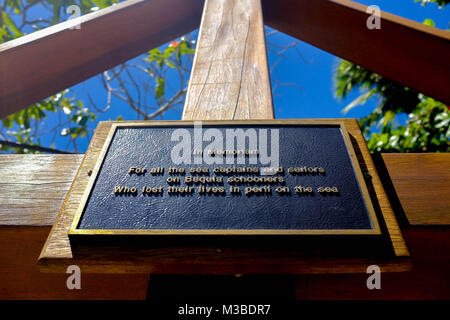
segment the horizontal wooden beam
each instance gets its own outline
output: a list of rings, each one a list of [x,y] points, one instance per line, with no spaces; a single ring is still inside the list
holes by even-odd
[[[203,0],[131,0],[61,23],[0,45],[0,118],[20,110],[29,105],[89,78],[101,72],[126,61],[148,50],[159,46],[177,37],[190,32],[199,26],[203,4]],[[79,30],[72,27],[80,25]]]
[[[397,273],[384,272],[381,266],[381,290],[367,290],[366,284],[368,274],[352,275],[348,274],[306,275],[295,276],[296,299],[301,300],[418,300],[450,300],[450,293],[448,289],[450,261],[448,253],[450,249],[450,228],[435,228],[431,227],[423,228],[406,227],[401,230],[413,257],[413,269],[407,272]]]
[[[66,286],[67,273],[40,273],[35,263],[51,227],[2,226],[0,230],[0,299],[31,299],[35,300],[48,299],[68,299],[85,300],[98,299],[143,300],[147,296],[147,284],[154,298],[173,300],[205,299],[205,292],[208,299],[229,298],[236,295],[236,290],[254,291],[245,286],[248,282],[245,275],[239,279],[244,283],[236,283],[236,279],[228,279],[233,282],[225,288],[216,284],[223,283],[223,276],[219,277],[211,275],[195,276],[196,288],[183,285],[192,284],[192,276],[163,277],[164,285],[154,281],[154,277],[143,274],[91,274],[82,272],[81,282],[82,290],[68,290]],[[450,294],[447,284],[449,263],[448,259],[450,228],[407,228],[402,230],[413,256],[414,267],[412,271],[396,273],[382,273],[382,290],[367,290],[366,283],[367,275],[363,274],[299,275],[291,280],[295,282],[287,289],[295,288],[297,299],[307,300],[339,299],[337,300],[356,299],[368,300],[373,299],[439,299],[446,300],[450,299]],[[290,293],[282,292],[283,284],[273,286],[273,276],[258,276],[258,287],[261,291],[256,297],[274,299],[269,289],[274,287],[283,298]]]
[[[0,155],[0,226],[51,226],[55,220],[56,216],[62,205],[64,199],[72,183],[79,166],[84,155]]]
[[[147,292],[148,276],[136,274],[129,275],[93,274],[82,274],[82,290],[67,290],[65,285],[66,275],[40,273],[36,265],[37,259],[63,200],[81,163],[82,155],[0,155],[0,299],[144,299]],[[357,297],[364,299],[403,299],[407,297],[414,299],[448,299],[448,291],[443,280],[450,264],[447,258],[449,225],[436,229],[431,227],[425,228],[410,228],[403,226],[403,234],[413,257],[413,270],[408,272],[383,275],[383,290],[375,294],[365,288],[366,277],[362,275],[305,275],[295,277],[297,299],[353,299]],[[410,218],[422,213],[421,223],[427,225],[430,219],[436,223],[431,211],[423,208],[432,208],[437,196],[446,215],[442,217],[442,223],[448,222],[449,204],[447,198],[448,180],[442,170],[448,168],[449,154],[383,154],[384,164],[395,186],[402,205],[408,218],[411,222],[417,221]],[[433,197],[421,196],[419,201],[415,200],[412,193],[405,194],[411,181],[423,190],[436,193]],[[215,283],[214,277],[204,276],[205,281]],[[35,204],[39,199],[46,200]],[[379,172],[385,169],[379,168]]]
[[[269,26],[313,45],[328,52],[357,64],[392,80],[396,81],[450,105],[450,91],[448,87],[450,76],[450,32],[427,26],[386,12],[381,12],[381,29],[367,29],[366,22],[370,15],[366,13],[367,6],[348,0],[262,0],[264,21]]]
[[[0,155],[0,226],[49,226],[53,223],[82,160],[83,155]],[[382,180],[385,188],[391,180],[394,187],[405,215],[411,225],[450,225],[449,175],[447,168],[450,167],[450,153],[436,154],[382,154],[383,163],[376,162]],[[388,177],[380,173],[387,169]]]
[[[382,154],[381,158],[386,169],[384,180],[385,187],[392,197],[391,202],[395,210],[397,209],[398,215],[404,214],[409,225],[450,225],[450,157],[450,153],[410,154],[395,154]],[[383,171],[383,163],[377,161],[379,172]]]
[[[97,128],[67,197],[54,223],[50,234],[39,258],[39,265],[44,272],[56,272],[64,270],[68,264],[77,264],[87,272],[98,273],[143,273],[147,272],[155,274],[167,273],[176,274],[183,274],[195,272],[199,274],[269,274],[340,273],[358,273],[365,272],[366,265],[375,263],[383,267],[386,271],[397,272],[409,270],[411,266],[410,255],[381,182],[362,135],[356,119],[343,119],[342,122],[351,137],[357,159],[363,171],[367,171],[372,178],[368,186],[370,194],[375,200],[379,209],[378,213],[382,215],[386,230],[386,235],[392,243],[393,255],[388,255],[383,259],[373,259],[365,251],[345,260],[319,253],[313,254],[306,248],[272,247],[268,246],[263,249],[245,244],[238,247],[224,245],[219,255],[213,243],[145,249],[127,247],[119,252],[116,248],[103,247],[101,253],[82,246],[71,246],[68,236],[70,226],[89,180],[89,170],[93,169],[110,130],[114,122],[100,122]],[[328,121],[321,118],[322,123]]]
[[[44,299],[59,300],[107,300],[111,299],[118,300],[144,300],[146,297],[149,275],[143,274],[123,274],[119,275],[105,274],[88,274],[81,270],[81,290],[69,290],[66,285],[68,275],[64,273],[54,274],[40,272],[37,266],[37,259],[51,228],[50,226],[0,226],[0,300],[29,300],[40,300]]]

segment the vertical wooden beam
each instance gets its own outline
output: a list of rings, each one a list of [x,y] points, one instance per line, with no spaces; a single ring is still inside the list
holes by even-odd
[[[218,120],[241,119],[273,119],[274,115],[265,41],[264,28],[260,0],[206,0],[199,32],[197,47],[182,117],[183,120]],[[218,277],[202,277],[198,278],[182,276],[175,279],[188,283],[195,279],[204,285],[208,283],[214,285],[218,282]],[[169,278],[162,276],[151,276],[149,288],[162,281],[166,284]],[[222,278],[227,284],[236,279],[232,277]],[[267,285],[267,281],[262,281],[260,277],[257,282]],[[190,297],[196,292],[188,292]],[[275,277],[280,284],[280,278]]]
[[[249,119],[273,119],[274,116],[264,33],[264,27],[260,0],[206,0],[199,33],[199,39],[182,118],[184,120],[212,120]]]

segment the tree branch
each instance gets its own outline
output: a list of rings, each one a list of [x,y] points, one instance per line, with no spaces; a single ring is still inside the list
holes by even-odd
[[[166,103],[153,113],[147,116],[148,121],[149,120],[154,118],[161,114],[174,105],[174,103],[177,99],[181,97],[185,94],[187,89],[185,88],[181,90],[180,90]]]
[[[0,146],[6,146],[23,149],[27,149],[41,152],[59,154],[73,154],[72,152],[55,149],[38,146],[26,144],[21,144],[3,140],[0,140]]]

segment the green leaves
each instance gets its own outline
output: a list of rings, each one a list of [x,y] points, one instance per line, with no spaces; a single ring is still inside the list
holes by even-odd
[[[44,141],[48,141],[47,137],[59,143],[67,142],[66,148],[72,146],[76,149],[76,139],[87,136],[91,130],[91,122],[95,120],[96,116],[95,112],[107,112],[112,105],[111,100],[125,98],[125,102],[143,118],[149,113],[167,104],[179,105],[182,96],[175,96],[180,99],[171,100],[169,95],[178,90],[177,85],[169,84],[167,79],[180,79],[179,85],[184,87],[186,83],[185,76],[189,71],[191,56],[195,52],[187,38],[182,37],[168,45],[152,50],[148,53],[144,62],[139,58],[112,77],[110,83],[111,87],[118,86],[111,92],[118,93],[110,95],[106,108],[97,108],[94,101],[89,101],[94,109],[90,110],[84,106],[81,100],[76,97],[73,91],[66,90],[32,105],[12,115],[1,119],[0,132],[5,139],[14,142],[32,145],[40,144],[39,136],[46,136]],[[118,0],[3,0],[3,9],[0,15],[0,43],[14,39],[34,30],[41,29],[60,22],[66,21],[70,15],[66,11],[70,5],[78,5],[83,15],[118,2]],[[10,152],[32,152],[23,148],[8,147]],[[139,77],[137,69],[144,72],[145,79]],[[1,151],[7,150],[6,146],[0,146]],[[124,81],[119,83],[120,76]]]
[[[376,91],[377,90],[373,89],[370,90],[358,97],[354,100],[342,110],[344,114],[348,112],[355,107],[359,105],[363,105],[366,101],[374,95]]]
[[[377,96],[380,98],[380,103],[374,111],[361,122],[363,130],[372,126],[381,121],[385,126],[394,119],[391,112],[395,115],[400,112],[410,113],[414,110],[419,102],[418,92],[410,89],[400,84],[384,78],[379,75],[345,60],[342,60],[337,69],[334,80],[335,86],[335,94],[340,99],[344,98],[356,88],[364,92],[343,109],[344,114],[359,105],[364,104],[370,97]],[[390,113],[389,117],[385,117],[386,113]]]
[[[80,137],[84,137],[89,133],[88,122],[96,120],[96,115],[88,109],[83,106],[82,102],[72,97],[68,97],[69,89],[50,97],[16,113],[2,119],[2,125],[8,129],[7,134],[14,138],[15,142],[32,145],[41,145],[36,136],[37,128],[48,118],[49,114],[59,112],[66,116],[65,125],[58,133],[62,136],[67,136],[73,139]],[[21,149],[16,151],[23,152],[32,152],[29,150],[25,150]]]
[[[431,19],[428,18],[424,20],[423,23],[424,24],[428,26],[435,27],[435,22]]]
[[[71,95],[69,89],[38,102],[16,113],[1,119],[2,133],[8,139],[19,144],[40,145],[39,137],[43,128],[57,135],[66,136],[72,139],[86,136],[89,132],[88,123],[95,120],[96,116],[93,112],[84,107],[82,102]],[[66,10],[69,6],[74,4],[79,6],[82,14],[90,13],[93,7],[103,8],[119,1],[115,0],[47,0],[43,1],[27,0],[4,0],[3,9],[0,15],[0,43],[24,36],[23,30],[29,31],[43,28],[66,20],[68,16]],[[35,152],[31,150],[1,146],[0,150],[6,150],[18,152]],[[46,121],[52,125],[44,125]]]
[[[91,1],[98,7],[100,8],[104,8],[109,6],[113,4],[118,2],[118,0],[95,0]],[[86,0],[85,2],[87,2]]]
[[[156,86],[155,93],[155,97],[156,99],[160,99],[160,98],[164,97],[165,89],[165,82],[164,78],[157,78],[156,81],[157,85]]]
[[[3,22],[5,25],[13,35],[16,38],[22,36],[22,32],[19,30],[14,22],[5,10],[2,13],[2,18]]]
[[[160,103],[164,100],[166,84],[165,81],[165,74],[168,69],[181,70],[183,67],[183,56],[188,55],[192,55],[195,51],[191,46],[189,41],[185,37],[181,37],[178,41],[172,41],[162,52],[160,48],[157,48],[150,50],[146,58],[146,60],[153,63],[150,67],[146,68],[147,73],[153,78],[155,79],[155,89],[154,98]]]
[[[334,81],[335,85],[335,93],[338,99],[344,98],[356,88],[364,92],[343,109],[344,114],[359,105],[363,104],[370,98],[375,96],[379,97],[379,105],[368,115],[360,119],[359,123],[367,140],[370,152],[449,152],[450,128],[450,114],[447,106],[431,98],[426,97],[416,91],[397,83],[384,78],[350,62],[342,60],[337,68]],[[409,118],[404,126],[396,124],[397,114],[408,114]]]
[[[449,143],[450,135],[450,115],[447,106],[431,98],[421,96],[422,100],[414,111],[409,114],[409,118],[405,126],[385,126],[381,133],[372,133],[368,141],[368,147],[373,152],[450,152],[450,147]]]
[[[357,106],[363,104],[370,98],[375,96],[379,98],[379,103],[373,111],[365,117],[361,118],[359,122],[364,134],[367,138],[369,149],[373,152],[450,152],[449,145],[450,120],[449,108],[436,100],[424,96],[418,92],[402,85],[384,78],[372,72],[342,59],[336,71],[334,81],[336,98],[343,99],[356,88],[364,92],[343,109],[345,113]],[[424,5],[433,2],[441,6],[449,4],[450,0],[414,0]],[[397,114],[407,114],[409,118],[404,125],[396,124]],[[423,23],[429,26],[436,27],[433,19],[426,19]]]
[[[450,0],[415,0],[415,2],[422,2],[420,3],[424,6],[428,4],[429,3],[435,3],[439,6],[442,7],[450,3]]]
[[[196,51],[190,47],[189,42],[183,37],[181,37],[180,41],[173,41],[161,52],[159,48],[151,49],[148,55],[147,60],[157,62],[158,67],[162,68],[165,66],[176,69],[176,68],[180,67],[181,62],[184,55],[192,54]]]
[[[88,126],[88,121],[95,121],[96,115],[87,108],[84,108],[82,103],[78,100],[76,104],[72,103],[72,100],[64,99],[62,100],[65,101],[65,105],[63,108],[69,109],[72,111],[68,115],[70,127],[66,127],[61,130],[60,133],[61,136],[69,136],[74,139],[81,137],[85,137],[89,132]],[[68,102],[71,105],[67,105]]]

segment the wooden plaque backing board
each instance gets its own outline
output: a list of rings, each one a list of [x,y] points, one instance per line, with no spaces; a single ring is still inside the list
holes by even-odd
[[[182,228],[171,223],[164,229],[155,228],[147,229],[132,229],[125,227],[117,228],[113,227],[107,228],[83,228],[79,226],[84,215],[88,200],[94,191],[94,185],[100,175],[100,168],[104,166],[105,158],[116,134],[118,128],[123,129],[131,128],[136,130],[150,128],[170,127],[174,129],[188,126],[193,128],[196,122],[192,121],[152,121],[147,123],[127,121],[127,122],[113,124],[95,166],[68,235],[70,240],[81,237],[86,239],[91,237],[94,242],[96,237],[101,237],[107,242],[120,235],[125,239],[129,236],[133,236],[140,244],[146,236],[153,236],[148,238],[156,242],[165,240],[160,237],[157,241],[154,236],[161,236],[165,237],[189,235],[193,236],[210,235],[220,236],[227,235],[241,236],[246,235],[251,236],[290,235],[294,236],[317,235],[331,236],[344,235],[362,236],[367,235],[372,236],[383,235],[361,170],[348,133],[344,125],[341,121],[321,123],[317,121],[304,121],[298,120],[299,128],[311,126],[324,129],[331,128],[339,128],[342,133],[342,137],[350,158],[354,165],[354,174],[361,190],[361,196],[366,206],[369,219],[370,228],[345,228],[335,229],[328,227],[324,229],[269,228],[265,229],[248,227],[231,229],[215,228],[199,228],[197,222],[196,229]],[[256,129],[262,121],[243,120],[245,121],[214,121],[212,128],[224,127],[231,128],[241,125],[254,125]],[[290,127],[286,123],[273,125],[274,121],[267,120],[262,123],[276,129]],[[138,151],[139,155],[153,151],[143,148]],[[159,158],[153,160],[160,161],[159,166],[169,164]],[[203,213],[208,210],[208,204],[202,204],[207,206],[200,209]],[[173,215],[181,214],[176,209],[172,208]],[[132,155],[128,153],[121,156],[133,159]],[[109,219],[112,213],[107,210]],[[127,169],[134,164],[132,160]],[[342,220],[342,216],[338,215],[337,219]],[[206,127],[209,122],[203,122]],[[233,200],[226,197],[227,201]],[[351,175],[348,171],[345,175]],[[288,202],[287,198],[282,202]],[[127,160],[122,158],[122,162]],[[192,166],[198,167],[194,163]],[[112,189],[114,184],[110,184]],[[283,156],[287,155],[280,152]],[[226,211],[231,210],[227,207]],[[170,200],[165,198],[166,202]],[[344,206],[343,210],[347,210]]]
[[[411,267],[408,250],[404,241],[386,194],[382,186],[356,119],[316,119],[312,120],[269,120],[270,124],[323,123],[335,124],[339,122],[347,129],[361,170],[370,179],[366,179],[366,184],[377,214],[381,215],[394,252],[382,258],[358,257],[333,258],[319,252],[311,255],[292,248],[225,247],[190,245],[164,248],[108,247],[85,246],[79,247],[71,247],[68,234],[90,179],[90,175],[96,164],[112,126],[115,122],[100,122],[92,139],[81,165],[48,237],[38,261],[41,271],[48,272],[65,272],[68,265],[77,264],[84,272],[101,273],[159,273],[182,274],[258,274],[271,273],[278,274],[287,273],[292,274],[315,273],[363,273],[370,264],[378,264],[384,272],[408,271]],[[253,123],[264,123],[264,119]],[[169,125],[176,122],[164,121]],[[247,124],[252,121],[242,121]],[[238,124],[239,120],[232,123]],[[209,124],[216,121],[208,121]]]

